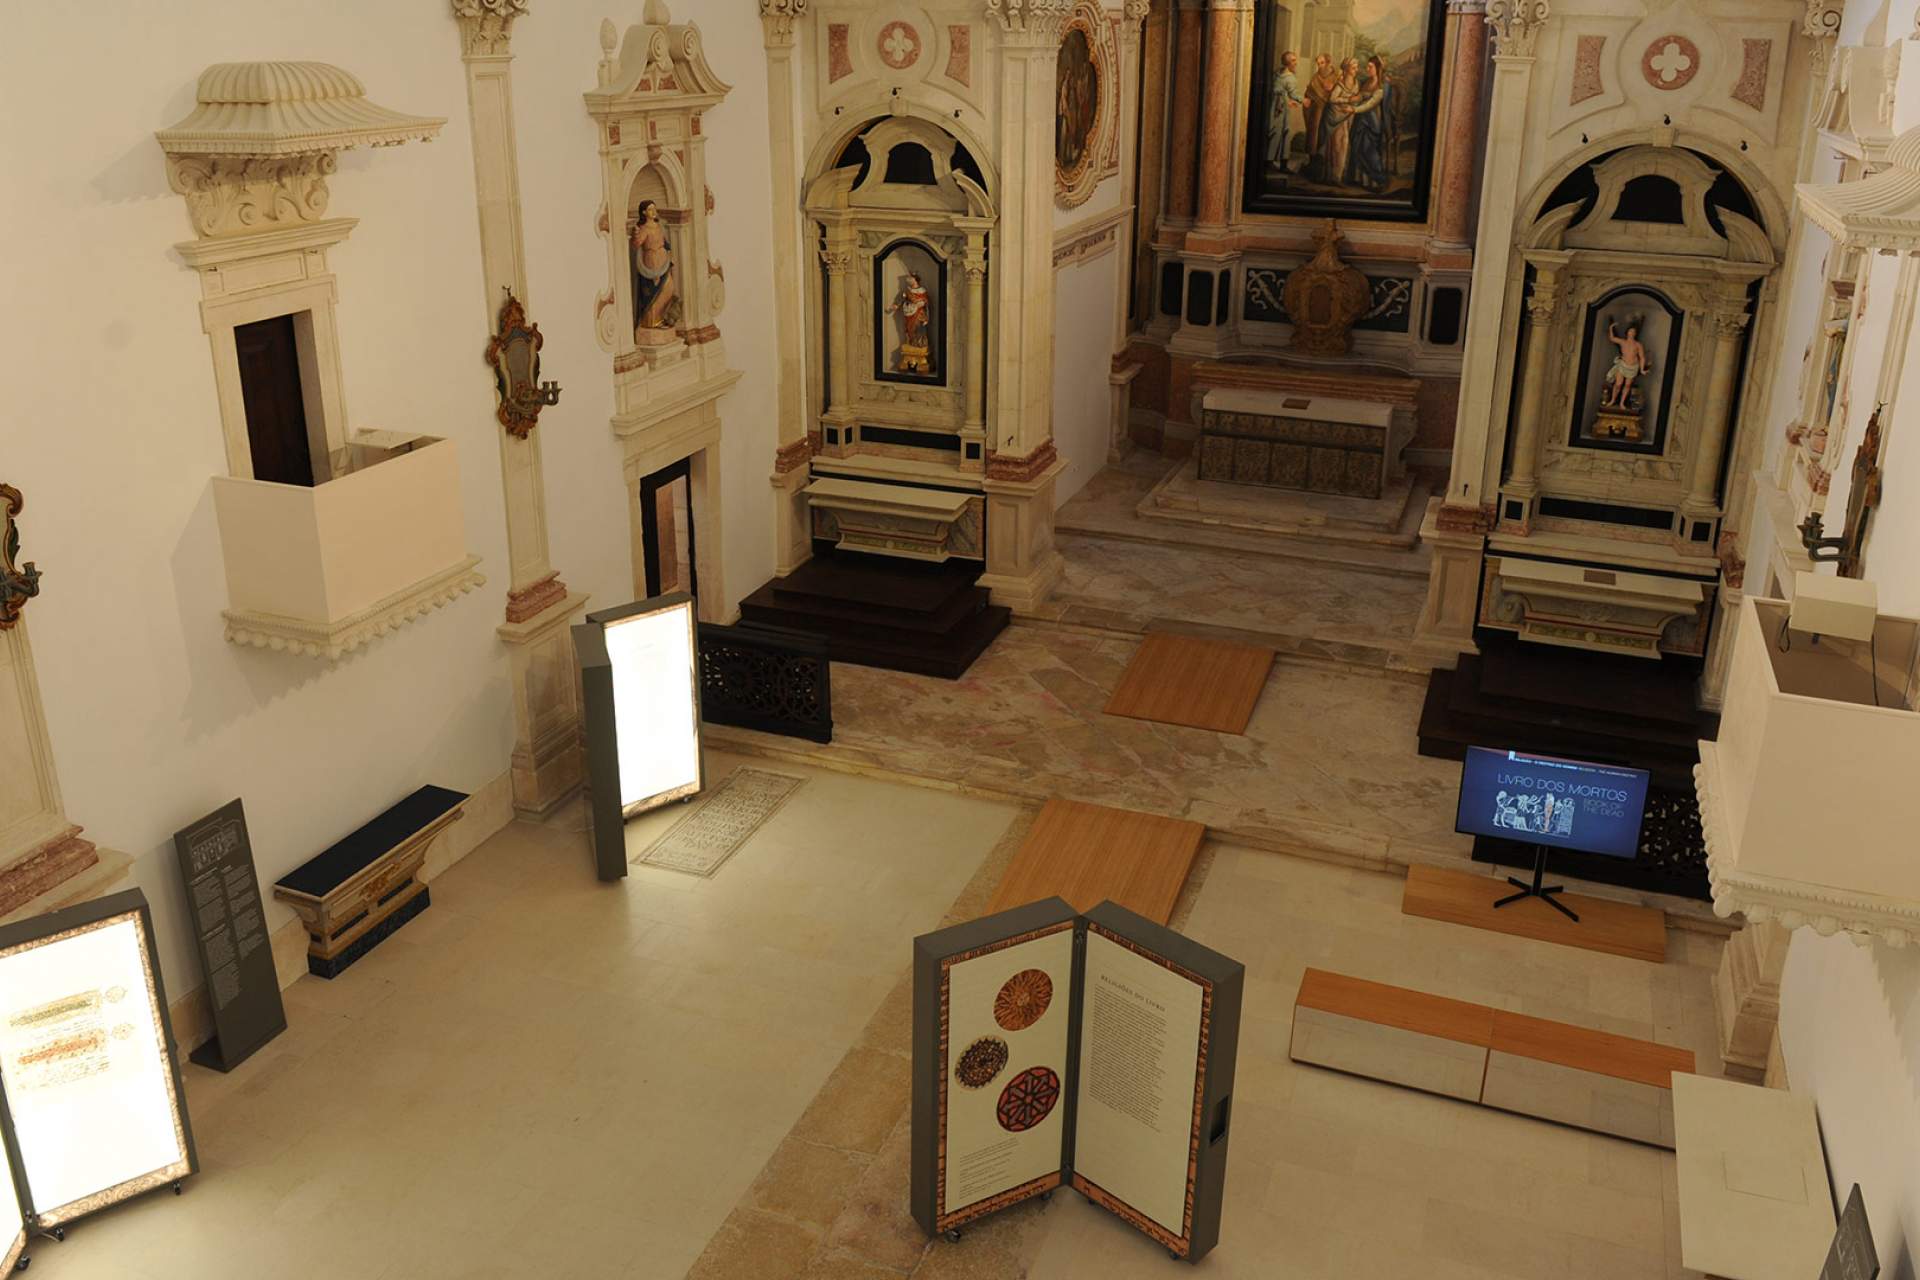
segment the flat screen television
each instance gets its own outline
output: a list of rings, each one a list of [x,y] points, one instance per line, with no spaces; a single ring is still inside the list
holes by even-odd
[[[1456,817],[1457,832],[1519,841],[1547,847],[1631,859],[1637,855],[1650,774],[1643,770],[1470,746],[1464,761]]]

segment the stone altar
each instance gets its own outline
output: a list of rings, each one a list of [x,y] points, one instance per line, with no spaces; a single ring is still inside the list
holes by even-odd
[[[1392,406],[1373,402],[1248,389],[1214,389],[1205,393],[1202,403],[1199,478],[1367,498],[1381,497],[1389,471]]]

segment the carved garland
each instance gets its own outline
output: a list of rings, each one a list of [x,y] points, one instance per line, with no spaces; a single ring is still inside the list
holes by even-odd
[[[18,564],[19,535],[15,519],[23,509],[23,496],[18,489],[6,484],[0,484],[0,630],[10,629],[17,623],[26,601],[39,593],[40,574],[33,562]]]

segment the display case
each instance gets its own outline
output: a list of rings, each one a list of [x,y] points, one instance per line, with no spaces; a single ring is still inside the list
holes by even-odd
[[[1198,1262],[1218,1241],[1243,979],[1242,965],[1108,901],[1082,915],[1055,897],[915,939],[911,1206],[924,1231],[951,1236],[983,1216],[1066,1185],[1119,1216],[1179,1258]]]
[[[0,1127],[25,1227],[53,1232],[69,1221],[162,1186],[177,1184],[198,1169],[148,908],[141,892],[130,890],[0,929]]]
[[[582,678],[592,836],[599,879],[612,880],[626,876],[625,820],[700,792],[703,782],[696,628],[693,597],[686,593],[674,593],[591,614],[573,629]]]

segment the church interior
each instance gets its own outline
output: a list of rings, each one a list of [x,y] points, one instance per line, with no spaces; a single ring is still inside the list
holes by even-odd
[[[54,1279],[1055,1280],[1173,1275],[1501,1279],[1920,1277],[1920,553],[1920,428],[1900,427],[1920,279],[1920,0],[266,0],[14,7],[0,93],[12,129],[6,367],[60,388],[62,405],[0,426],[0,1150],[0,1264]]]

